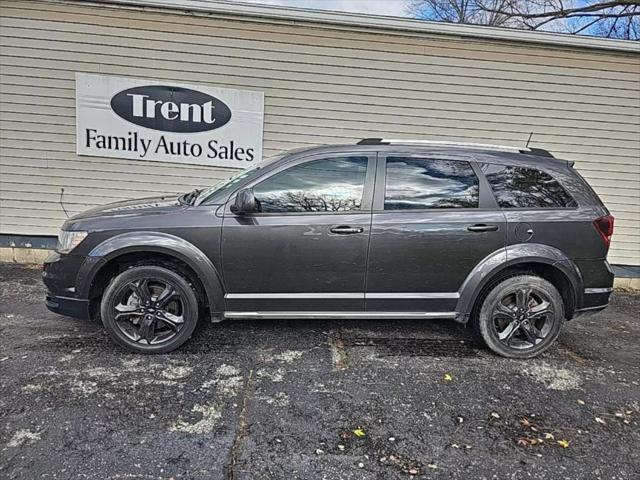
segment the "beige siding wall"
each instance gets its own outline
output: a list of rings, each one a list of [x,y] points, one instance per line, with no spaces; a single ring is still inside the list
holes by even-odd
[[[65,190],[64,203],[71,214],[100,203],[150,194],[176,192],[207,184],[232,172],[224,169],[156,162],[77,156],[75,152],[75,71],[262,90],[265,94],[264,154],[268,155],[284,149],[321,143],[351,143],[363,137],[409,137],[522,145],[532,129],[535,133],[532,145],[547,148],[560,157],[573,161],[616,216],[617,226],[610,258],[611,262],[640,265],[640,54],[414,34],[269,21],[261,21],[45,2],[1,1],[0,100],[0,233],[55,234],[65,217],[58,202],[62,186]]]

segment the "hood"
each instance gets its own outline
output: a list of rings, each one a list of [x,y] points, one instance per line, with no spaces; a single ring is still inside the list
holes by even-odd
[[[187,207],[178,201],[178,196],[166,196],[162,197],[152,197],[111,203],[89,209],[68,219],[67,224],[75,221],[99,217],[109,217],[130,216],[144,214],[157,214],[172,213]]]

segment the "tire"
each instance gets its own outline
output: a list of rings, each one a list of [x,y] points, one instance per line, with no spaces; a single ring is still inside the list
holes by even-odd
[[[477,336],[494,352],[504,357],[521,359],[532,358],[547,350],[558,337],[565,319],[563,299],[555,286],[543,278],[533,275],[519,275],[506,278],[494,285],[481,300],[481,305],[473,320],[472,326]]]
[[[187,341],[192,335],[198,322],[199,308],[196,294],[186,279],[174,271],[160,266],[150,265],[132,267],[113,278],[103,294],[100,311],[102,322],[106,330],[114,341],[128,350],[143,354],[166,353],[175,350]]]

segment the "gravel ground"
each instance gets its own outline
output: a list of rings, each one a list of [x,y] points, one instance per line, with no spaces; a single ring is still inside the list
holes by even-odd
[[[499,358],[473,343],[465,329],[447,321],[238,321],[206,326],[180,351],[156,357],[130,354],[114,346],[98,324],[53,315],[44,308],[40,270],[0,264],[0,479],[109,479],[398,479],[421,478],[474,479],[640,479],[640,296],[616,293],[611,307],[599,315],[569,323],[553,349],[536,360],[514,361]]]

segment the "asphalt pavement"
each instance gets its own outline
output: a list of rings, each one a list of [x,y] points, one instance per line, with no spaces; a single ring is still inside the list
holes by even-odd
[[[38,269],[6,264],[0,266],[0,478],[7,479],[410,479],[640,479],[640,295],[615,292],[611,306],[601,314],[567,323],[555,347],[537,359],[522,361],[505,360],[474,343],[466,329],[449,321],[284,321],[231,321],[203,326],[184,348],[163,356],[134,355],[115,346],[96,323],[57,316],[44,308],[44,290]]]

